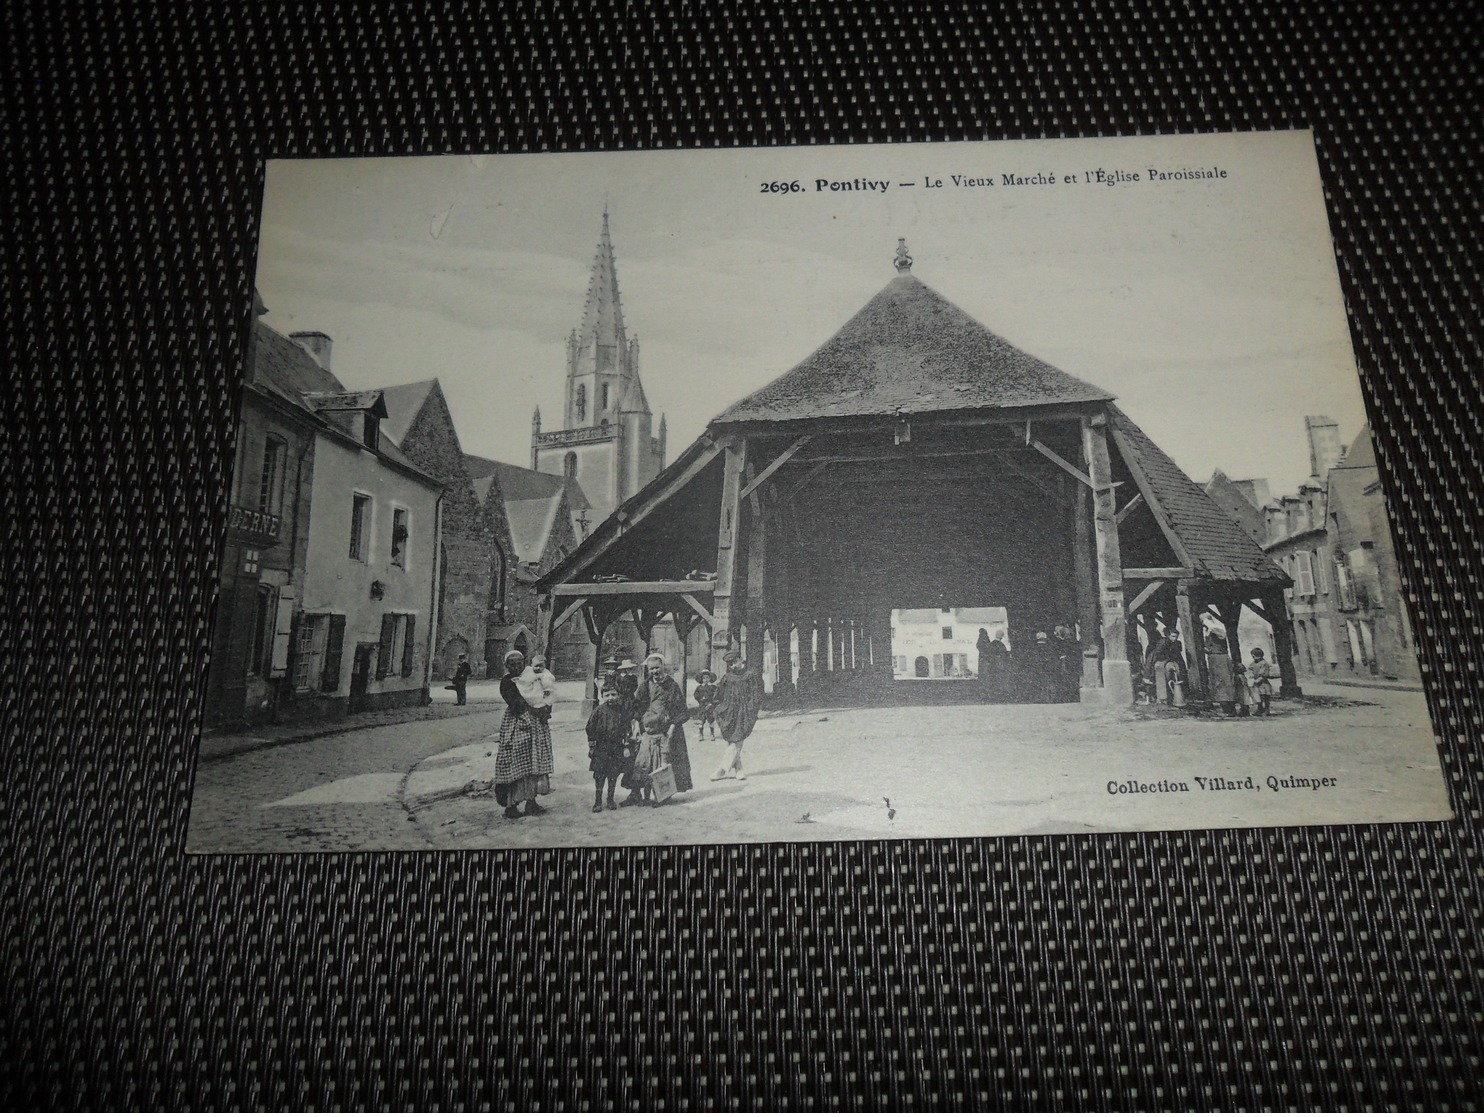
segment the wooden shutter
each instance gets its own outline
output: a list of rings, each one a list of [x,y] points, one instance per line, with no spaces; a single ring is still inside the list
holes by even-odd
[[[333,694],[339,689],[346,617],[342,615],[331,615],[328,620],[323,668],[320,683],[320,691]]]
[[[392,650],[396,627],[396,615],[391,613],[384,613],[382,620],[377,664],[374,677],[379,680],[385,679],[389,672]]]
[[[1299,551],[1296,556],[1297,568],[1297,593],[1302,596],[1314,596],[1315,588],[1311,557],[1308,551]]]
[[[413,674],[415,643],[415,615],[408,614],[404,617],[405,623],[402,654],[401,673],[402,677],[409,677]]]
[[[280,587],[277,601],[272,643],[269,676],[275,678],[283,677],[287,670],[294,625],[294,590],[290,587]]]

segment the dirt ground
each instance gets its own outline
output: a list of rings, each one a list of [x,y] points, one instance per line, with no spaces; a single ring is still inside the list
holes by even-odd
[[[545,817],[507,820],[493,799],[476,793],[492,772],[494,746],[485,735],[428,758],[407,773],[400,796],[421,848],[591,846],[857,840],[1424,820],[1451,817],[1425,702],[1419,692],[1312,685],[1303,699],[1277,702],[1270,718],[1186,717],[1136,707],[971,705],[801,709],[765,714],[744,750],[747,780],[711,782],[723,745],[697,741],[695,725],[686,726],[696,788],[656,808],[638,806],[594,814],[584,738],[574,704],[553,720],[556,766]]]

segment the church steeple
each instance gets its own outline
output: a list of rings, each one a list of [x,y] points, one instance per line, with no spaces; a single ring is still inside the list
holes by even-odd
[[[595,358],[595,371],[617,369],[620,353],[627,341],[618,284],[616,262],[610,234],[609,216],[606,207],[603,214],[601,234],[591,273],[582,324],[578,332],[579,350],[588,350]]]
[[[664,464],[664,439],[653,437],[652,414],[640,378],[639,339],[630,336],[625,325],[608,209],[605,205],[580,325],[567,336],[565,398],[561,427],[544,431],[532,427],[533,460],[540,471],[573,477],[580,484],[595,514],[605,515],[656,474]]]

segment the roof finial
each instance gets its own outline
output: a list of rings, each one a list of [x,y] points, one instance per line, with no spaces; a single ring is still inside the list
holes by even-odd
[[[898,273],[910,273],[913,261],[906,244],[905,238],[899,238],[894,261],[895,266]]]

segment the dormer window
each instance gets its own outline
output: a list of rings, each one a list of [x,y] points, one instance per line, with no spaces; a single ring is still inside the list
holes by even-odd
[[[379,447],[379,425],[380,419],[374,411],[369,409],[363,412],[363,420],[362,439],[363,443],[369,450],[376,451]]]

